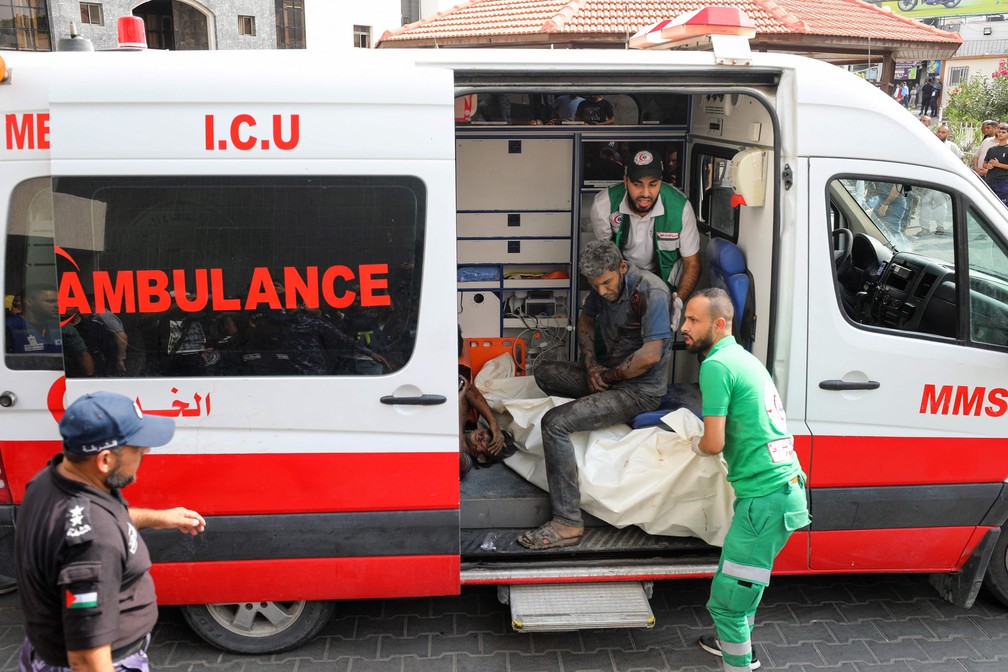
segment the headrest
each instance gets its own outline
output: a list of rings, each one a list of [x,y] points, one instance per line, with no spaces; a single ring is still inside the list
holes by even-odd
[[[727,276],[746,272],[746,265],[744,255],[734,243],[714,237],[708,244],[706,252],[708,264],[713,267],[720,268]]]

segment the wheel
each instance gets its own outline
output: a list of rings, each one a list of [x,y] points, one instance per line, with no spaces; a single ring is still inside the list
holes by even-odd
[[[984,586],[994,597],[1004,605],[1008,607],[1008,524],[1002,527],[1001,533],[994,549],[984,580]]]
[[[959,5],[960,4],[960,0],[944,0],[943,4],[947,8],[953,8]]]
[[[907,12],[913,10],[917,4],[917,0],[898,0],[897,3],[899,9]]]
[[[334,603],[325,601],[294,601],[290,602],[256,602],[198,605],[186,605],[181,608],[185,619],[196,633],[210,644],[229,652],[245,654],[258,654],[284,651],[299,646],[314,636],[328,621],[334,611]]]

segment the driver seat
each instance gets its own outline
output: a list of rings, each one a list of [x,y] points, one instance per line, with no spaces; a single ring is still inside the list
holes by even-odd
[[[706,251],[711,286],[721,288],[727,292],[733,304],[734,314],[732,329],[735,338],[746,350],[751,351],[755,335],[756,318],[755,311],[754,280],[747,268],[743,253],[734,243],[720,238],[712,238],[708,244]]]

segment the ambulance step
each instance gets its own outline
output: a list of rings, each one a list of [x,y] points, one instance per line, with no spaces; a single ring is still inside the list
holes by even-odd
[[[529,632],[545,632],[600,628],[653,628],[654,616],[649,604],[644,585],[640,582],[611,582],[607,583],[584,583],[513,585],[509,587],[508,596],[511,608],[512,626],[516,631]]]

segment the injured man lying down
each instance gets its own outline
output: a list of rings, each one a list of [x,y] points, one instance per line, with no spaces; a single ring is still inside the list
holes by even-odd
[[[628,426],[637,415],[658,410],[666,393],[672,340],[668,307],[670,291],[660,278],[626,263],[611,241],[592,241],[582,251],[579,270],[592,287],[578,319],[577,337],[584,362],[542,362],[535,367],[535,377],[513,377],[513,362],[507,354],[487,363],[476,378],[476,385],[520,447],[505,463],[526,479],[549,492],[553,517],[543,525],[518,536],[520,545],[537,550],[577,545],[584,530],[582,509],[615,526],[638,525],[650,534],[697,537],[712,545],[721,545],[731,520],[733,496],[722,461],[698,457],[691,448],[704,429],[699,417],[685,408],[663,415],[664,426],[632,430]],[[596,350],[595,334],[603,339]]]

